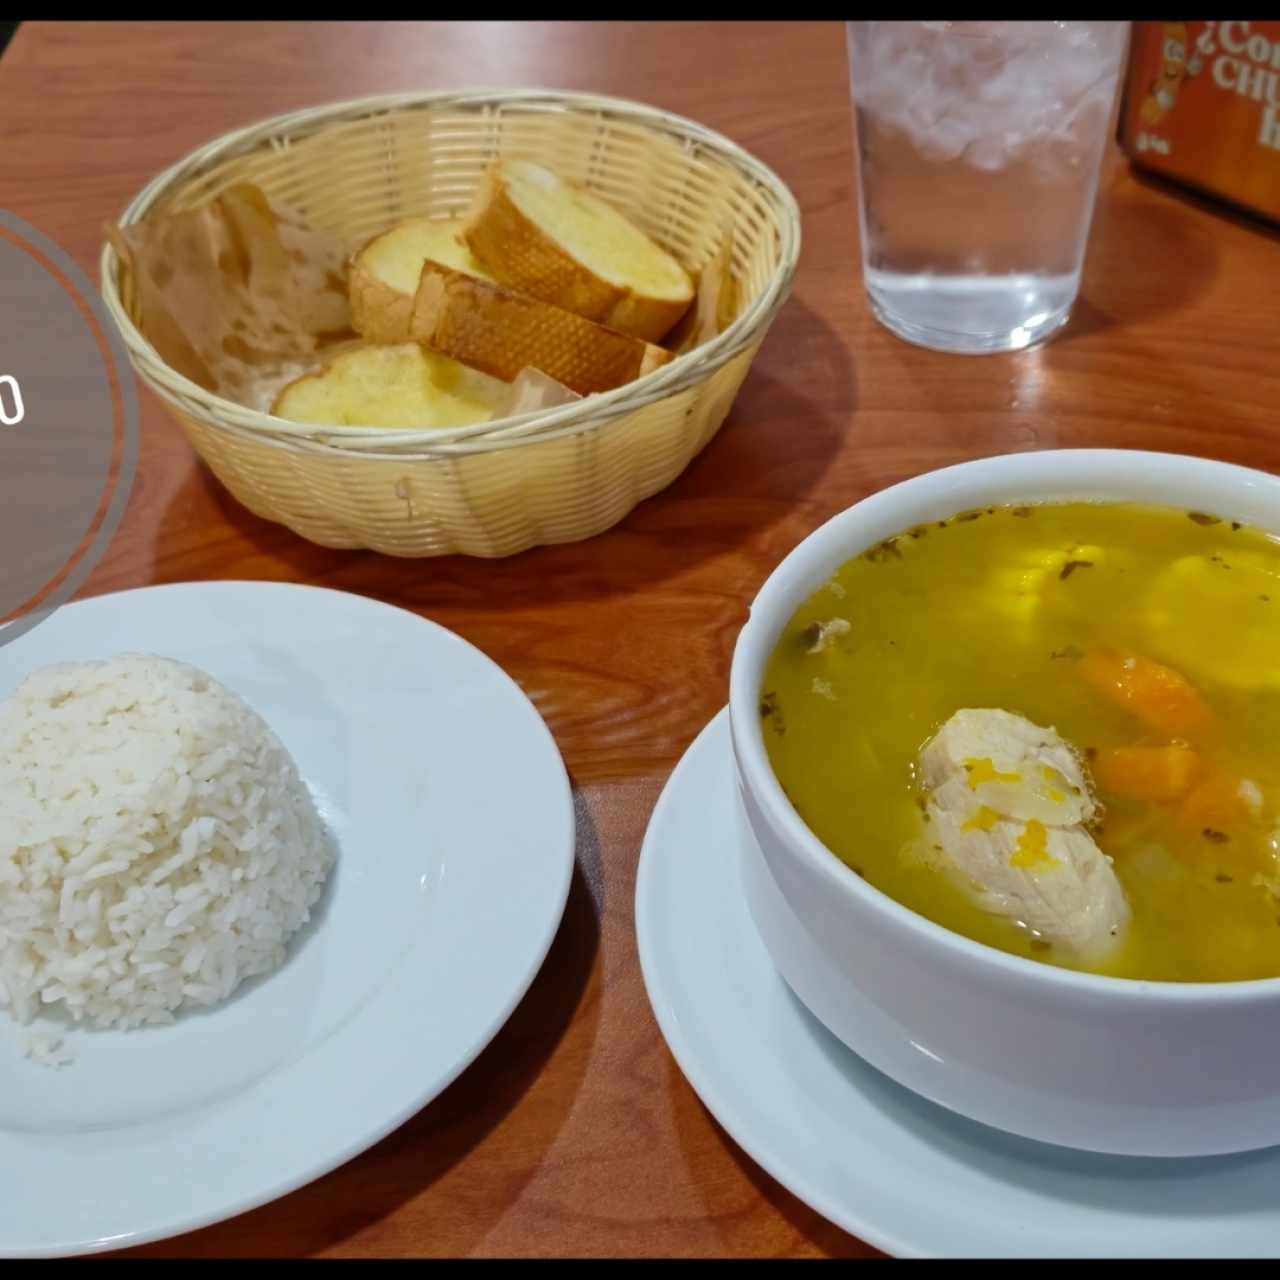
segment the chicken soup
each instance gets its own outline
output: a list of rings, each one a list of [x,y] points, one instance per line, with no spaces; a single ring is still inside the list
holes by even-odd
[[[1275,537],[1212,514],[1121,504],[1065,503],[986,508],[909,529],[853,558],[796,610],[765,669],[760,708],[770,763],[796,810],[827,848],[878,889],[944,927],[986,944],[1045,963],[1153,981],[1225,981],[1280,975],[1280,552]]]

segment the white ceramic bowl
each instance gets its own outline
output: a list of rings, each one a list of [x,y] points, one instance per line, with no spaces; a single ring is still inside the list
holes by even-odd
[[[1067,450],[994,457],[925,474],[863,500],[810,534],[773,572],[758,595],[736,645],[731,672],[730,719],[742,817],[743,878],[752,914],[781,973],[807,1007],[854,1051],[897,1082],[965,1116],[1026,1137],[1093,1151],[1128,1155],[1187,1156],[1235,1152],[1280,1144],[1280,979],[1218,984],[1144,982],[1076,973],[1001,952],[943,929],[881,893],[829,852],[792,808],[768,763],[758,709],[763,672],[773,647],[795,609],[847,559],[907,527],[979,506],[1058,499],[1128,500],[1207,511],[1280,533],[1280,478],[1209,460],[1134,451]]]

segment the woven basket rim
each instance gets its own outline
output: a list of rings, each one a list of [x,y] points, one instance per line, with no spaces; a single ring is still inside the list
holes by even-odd
[[[119,220],[121,225],[135,224],[179,184],[192,180],[215,165],[259,150],[275,136],[286,133],[292,140],[348,116],[358,119],[405,110],[454,105],[465,108],[526,103],[556,105],[579,112],[611,115],[700,144],[764,188],[775,206],[780,262],[759,295],[720,335],[630,383],[559,407],[459,427],[384,429],[293,423],[245,406],[209,391],[172,369],[131,321],[119,293],[120,258],[108,240],[100,253],[100,284],[105,301],[139,372],[152,390],[187,413],[197,410],[211,427],[232,428],[276,444],[309,445],[343,453],[429,457],[510,448],[601,425],[677,393],[701,381],[760,339],[790,294],[801,246],[801,219],[797,200],[782,179],[767,165],[727,137],[685,117],[632,100],[575,91],[545,89],[475,88],[373,95],[292,110],[226,132],[190,152],[150,180],[130,201]]]

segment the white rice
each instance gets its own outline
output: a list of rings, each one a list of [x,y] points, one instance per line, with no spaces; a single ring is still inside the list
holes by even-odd
[[[29,1033],[19,1037],[19,1049],[22,1054],[41,1066],[58,1067],[70,1064],[74,1059],[74,1055],[70,1049],[66,1048],[62,1037]]]
[[[52,1006],[91,1026],[125,1028],[168,1022],[183,1007],[217,1005],[247,979],[281,965],[289,938],[308,920],[333,863],[333,847],[291,755],[258,714],[209,675],[184,664],[152,656],[124,655],[106,661],[55,665],[33,673],[0,707],[0,1005],[25,1025]],[[60,1044],[27,1037],[27,1050],[36,1060],[61,1059]]]

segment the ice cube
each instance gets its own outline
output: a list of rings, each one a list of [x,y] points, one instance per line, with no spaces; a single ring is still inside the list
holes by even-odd
[[[978,138],[969,144],[964,154],[965,161],[974,168],[988,172],[995,172],[1007,166],[1012,159],[1017,140],[1006,132],[998,135],[989,135]]]
[[[970,144],[968,131],[945,120],[938,123],[932,130],[921,133],[915,139],[917,150],[922,158],[933,163],[945,163],[959,158]]]

